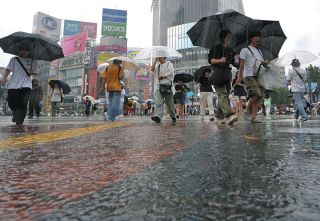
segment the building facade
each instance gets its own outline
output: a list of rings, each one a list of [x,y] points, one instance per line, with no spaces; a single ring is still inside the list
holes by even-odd
[[[152,4],[153,16],[153,45],[163,45],[178,50],[183,56],[181,60],[174,61],[174,65],[177,72],[183,72],[192,73],[201,66],[208,64],[207,57],[209,51],[207,49],[199,47],[194,47],[187,35],[187,31],[198,21],[203,17],[212,15],[216,13],[232,9],[244,14],[243,4],[241,0],[179,0],[174,1],[168,0],[154,0]]]

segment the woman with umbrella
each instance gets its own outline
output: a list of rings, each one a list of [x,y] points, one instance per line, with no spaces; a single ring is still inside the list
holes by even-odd
[[[27,111],[27,107],[29,96],[30,91],[31,93],[32,86],[31,75],[36,75],[36,62],[32,62],[32,60],[30,52],[30,48],[25,44],[20,44],[19,49],[20,53],[18,57],[13,57],[10,61],[0,82],[2,84],[6,82],[8,77],[11,72],[13,73],[8,83],[8,103],[9,107],[13,112],[13,116],[12,121],[18,125],[22,125],[24,121]]]
[[[51,89],[51,94],[50,92],[49,97],[51,100],[51,117],[54,118],[59,115],[60,105],[62,97],[62,90],[59,84],[56,82]]]
[[[174,96],[175,102],[175,103],[177,106],[178,111],[177,118],[182,117],[184,115],[185,99],[186,94],[190,89],[184,84],[182,80],[179,80],[177,85],[175,85],[175,88],[176,92]]]
[[[222,30],[219,35],[220,43],[210,50],[210,52],[208,56],[208,60],[212,67],[214,71],[213,77],[214,77],[213,81],[217,95],[218,93],[219,107],[217,117],[220,122],[224,122],[225,117],[226,119],[226,123],[230,125],[238,121],[236,114],[232,111],[228,97],[231,87],[231,75],[232,77],[231,70],[232,66],[235,66],[234,60],[235,54],[229,47],[229,44],[231,40],[231,32],[228,30]]]

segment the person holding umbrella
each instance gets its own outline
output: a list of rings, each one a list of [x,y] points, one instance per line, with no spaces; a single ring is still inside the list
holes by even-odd
[[[174,96],[175,103],[178,107],[178,113],[177,118],[178,118],[184,115],[185,100],[185,96],[188,91],[191,90],[183,83],[180,79],[177,85],[175,85],[175,88],[176,92]]]
[[[34,111],[35,111],[37,118],[41,117],[40,116],[41,106],[40,108],[40,103],[43,99],[43,92],[42,87],[38,84],[38,80],[34,79],[32,81],[32,89],[29,100],[29,119],[32,119]]]
[[[30,51],[31,49],[25,44],[20,44],[19,49],[20,53],[18,57],[14,57],[10,59],[10,61],[0,82],[2,84],[6,82],[9,75],[12,71],[12,76],[8,83],[8,103],[9,107],[13,112],[12,122],[16,123],[16,125],[22,125],[24,121],[25,117],[27,113],[27,106],[29,98],[30,93],[32,88],[31,75],[36,75],[36,66],[37,66],[36,62],[32,60]]]
[[[53,87],[51,91],[51,94],[49,94],[49,98],[51,99],[51,117],[54,118],[59,115],[60,105],[62,97],[62,90],[59,84],[58,83],[54,83]]]
[[[90,115],[90,111],[92,103],[91,102],[89,99],[89,97],[86,97],[86,99],[84,103],[85,105],[85,113],[86,117],[89,117]]]
[[[235,52],[229,48],[229,44],[231,40],[231,34],[230,30],[223,29],[219,35],[220,43],[211,49],[208,56],[208,61],[211,65],[214,72],[212,76],[213,78],[213,83],[218,96],[219,103],[219,107],[217,117],[219,122],[223,123],[224,122],[230,125],[238,121],[236,114],[232,111],[228,97],[231,87],[231,80],[232,76],[231,71],[232,67],[235,66],[234,58],[235,56]],[[223,120],[226,118],[226,121]]]
[[[174,101],[173,94],[174,96],[172,85],[174,78],[174,72],[173,65],[170,61],[166,61],[166,57],[159,57],[155,59],[151,69],[155,76],[155,83],[156,87],[155,94],[155,116],[150,118],[157,123],[161,123],[161,117],[163,116],[164,108],[164,102],[166,103],[168,111],[172,119],[172,124],[175,125],[176,123],[176,116],[174,108]]]
[[[210,121],[214,121],[214,116],[213,97],[213,90],[212,86],[209,81],[209,78],[211,71],[209,67],[208,67],[203,70],[202,75],[197,81],[197,86],[200,90],[200,114],[201,120],[204,120],[205,112],[205,108],[207,104],[208,106],[210,118]]]
[[[265,93],[264,88],[261,87],[258,82],[258,76],[256,64],[259,62],[263,65],[267,65],[269,62],[268,60],[264,60],[261,50],[260,51],[258,47],[261,42],[261,32],[257,31],[252,31],[249,36],[249,40],[250,44],[246,47],[241,50],[240,55],[240,69],[238,78],[236,83],[241,83],[242,78],[247,88],[249,100],[246,110],[244,112],[244,118],[249,119],[251,114],[251,123],[260,123],[261,121],[257,119],[257,114],[260,108],[262,97],[263,99]]]

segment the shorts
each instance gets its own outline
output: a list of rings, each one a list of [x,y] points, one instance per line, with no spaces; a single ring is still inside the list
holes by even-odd
[[[177,104],[184,105],[185,103],[184,99],[182,99],[176,98],[175,100],[175,104]]]
[[[249,77],[245,77],[244,80],[246,87],[247,87],[248,95],[249,98],[254,97],[256,97],[263,98],[265,94],[265,89],[259,85],[258,80],[257,82],[257,77],[251,76]]]

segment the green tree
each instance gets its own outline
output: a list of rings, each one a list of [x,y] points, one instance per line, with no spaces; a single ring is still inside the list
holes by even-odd
[[[305,69],[310,73],[310,76],[307,77],[310,77],[311,82],[315,82],[320,83],[320,68],[317,66],[310,65],[310,66]]]
[[[292,99],[289,95],[287,88],[278,88],[274,89],[272,93],[271,92],[272,103],[277,105],[284,104],[290,104],[292,100]]]

